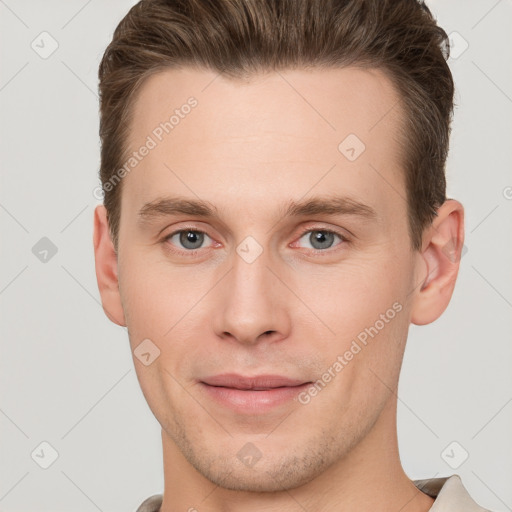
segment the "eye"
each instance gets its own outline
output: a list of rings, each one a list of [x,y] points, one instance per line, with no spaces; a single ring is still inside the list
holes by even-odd
[[[206,239],[212,240],[207,234],[199,230],[190,228],[186,228],[176,231],[164,237],[162,243],[169,243],[173,246],[171,250],[184,255],[194,255],[201,249]],[[309,248],[318,252],[325,252],[332,247],[337,236],[340,241],[337,245],[342,245],[342,242],[350,242],[343,234],[334,231],[325,229],[310,229],[303,232],[298,241],[305,240],[306,244],[310,244]]]
[[[330,230],[320,229],[316,229],[312,230],[310,229],[302,234],[299,240],[305,239],[306,243],[310,243],[311,249],[324,252],[325,249],[329,249],[333,246],[333,242],[337,236],[342,242],[348,242],[348,239],[339,233]]]
[[[183,229],[170,234],[164,238],[164,241],[169,241],[179,249],[180,246],[187,250],[180,252],[192,253],[201,248],[202,245],[205,239],[205,237],[211,240],[209,236],[204,232],[193,229]]]

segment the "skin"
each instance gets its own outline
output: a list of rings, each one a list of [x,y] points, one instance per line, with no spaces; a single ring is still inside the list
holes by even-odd
[[[398,452],[396,425],[397,386],[409,325],[433,323],[446,309],[455,286],[464,234],[462,204],[450,198],[441,206],[432,225],[424,231],[421,251],[413,251],[408,233],[405,184],[396,134],[403,118],[396,91],[382,71],[351,68],[309,71],[297,70],[262,75],[245,82],[229,80],[206,70],[188,68],[162,71],[146,80],[136,99],[130,146],[134,151],[169,114],[193,95],[199,103],[123,180],[118,253],[109,237],[105,208],[100,204],[95,210],[94,241],[97,279],[104,309],[111,321],[127,327],[132,351],[148,337],[161,353],[148,367],[134,356],[134,364],[144,396],[162,428],[165,488],[161,512],[196,509],[200,512],[235,511],[427,511],[434,500],[417,489],[402,469]],[[403,307],[306,405],[293,400],[262,414],[240,414],[216,404],[201,392],[198,378],[231,371],[245,375],[279,374],[315,383],[351,345],[358,334],[374,324],[396,302]],[[335,193],[363,202],[377,212],[373,220],[353,215],[282,216],[280,207],[288,201],[330,196]],[[219,209],[219,216],[207,219],[185,214],[150,217],[141,222],[138,212],[148,202],[175,195],[209,201]],[[353,163],[338,150],[338,144],[353,132],[367,147]],[[249,235],[261,245],[262,253],[249,265],[235,249]],[[262,454],[254,466],[243,465],[236,453],[249,442]],[[180,229],[193,229],[207,234],[194,246],[169,235]],[[328,229],[340,233],[319,246],[312,237],[315,231]],[[446,246],[455,242],[455,257],[447,257]],[[193,256],[190,248],[201,246]]]

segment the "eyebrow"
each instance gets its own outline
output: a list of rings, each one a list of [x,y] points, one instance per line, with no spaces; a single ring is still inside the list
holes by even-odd
[[[318,215],[326,215],[330,216],[345,215],[357,216],[369,220],[376,220],[377,212],[371,207],[350,197],[334,196],[326,196],[300,201],[290,200],[281,207],[278,214],[279,218]],[[188,215],[208,219],[220,217],[218,207],[207,201],[177,197],[167,197],[144,204],[138,214],[140,223],[158,218],[176,215]]]

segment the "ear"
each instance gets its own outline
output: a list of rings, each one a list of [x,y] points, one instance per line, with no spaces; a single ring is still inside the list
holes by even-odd
[[[93,237],[96,273],[97,281],[104,311],[108,318],[113,322],[121,326],[126,326],[123,308],[122,306],[118,283],[117,256],[110,236],[105,205],[99,205],[95,208],[94,217],[94,233]]]
[[[433,322],[444,312],[448,305],[454,289],[464,244],[464,210],[461,202],[448,198],[438,210],[438,214],[430,227],[426,231],[423,238],[423,247],[418,259],[419,275],[418,287],[415,291],[415,295],[411,315],[411,322],[417,325],[424,325]]]

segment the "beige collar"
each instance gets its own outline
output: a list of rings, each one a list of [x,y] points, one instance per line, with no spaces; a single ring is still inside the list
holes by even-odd
[[[464,486],[459,475],[454,475],[447,477],[426,479],[413,481],[414,485],[421,491],[435,499],[434,503],[428,512],[489,512],[488,510],[481,507],[473,500]]]

